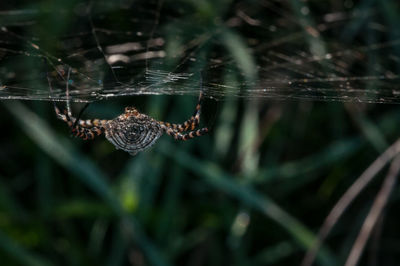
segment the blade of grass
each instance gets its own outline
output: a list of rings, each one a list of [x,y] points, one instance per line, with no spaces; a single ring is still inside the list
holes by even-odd
[[[52,158],[71,172],[76,177],[99,195],[113,210],[118,216],[124,220],[128,221],[130,235],[144,251],[152,265],[169,265],[155,246],[147,237],[133,217],[127,217],[118,199],[114,194],[106,182],[106,178],[100,170],[87,158],[82,155],[77,151],[64,139],[55,135],[55,134],[46,123],[35,114],[25,107],[19,102],[3,102],[5,107],[16,117],[22,128],[30,138]]]
[[[252,260],[252,265],[264,265],[262,266],[271,265],[276,265],[279,261],[292,255],[296,252],[298,252],[298,248],[294,243],[287,241],[276,244],[275,246],[269,247],[254,256]]]
[[[53,264],[50,264],[50,263],[28,251],[16,243],[15,242],[0,231],[0,248],[4,250],[7,254],[11,256],[17,261],[21,263],[21,265],[32,266],[48,266]]]
[[[393,160],[388,173],[374,202],[365,220],[358,236],[352,248],[345,264],[345,266],[355,266],[357,265],[362,254],[373,230],[387,203],[388,199],[391,194],[394,187],[397,181],[397,177],[399,173],[400,169],[400,157],[398,154],[394,160]]]
[[[263,214],[276,222],[281,226],[306,250],[310,248],[316,239],[314,234],[297,220],[278,206],[277,204],[265,195],[262,195],[250,187],[243,186],[234,181],[234,177],[224,173],[216,164],[202,162],[189,155],[189,154],[177,149],[172,149],[167,143],[163,145],[157,145],[166,156],[170,157],[183,167],[197,173],[204,178],[205,181],[214,188],[221,190],[239,200],[250,207],[259,211]],[[326,249],[321,253],[319,253],[318,259],[322,265],[336,265],[336,261],[333,255]],[[174,150],[173,154],[169,151]]]
[[[389,145],[386,140],[379,127],[374,123],[362,112],[358,110],[356,106],[348,104],[346,104],[345,107],[347,111],[350,115],[355,123],[359,128],[362,133],[365,137],[376,150],[379,153],[384,151]]]
[[[277,167],[270,167],[266,170],[260,171],[255,180],[255,183],[259,184],[273,181],[277,178],[282,179],[291,179],[325,167],[333,165],[336,162],[340,160],[344,160],[361,149],[363,143],[360,138],[351,138],[336,142],[335,142],[320,152],[302,159],[295,161],[287,162]],[[310,181],[305,178],[304,182]]]
[[[17,118],[20,123],[22,128],[30,138],[50,156],[67,169],[94,191],[108,203],[119,216],[123,213],[119,202],[113,194],[105,180],[107,179],[92,162],[73,149],[73,145],[69,145],[65,139],[56,136],[52,131],[47,124],[32,112],[26,108],[19,102],[4,102],[5,107]]]
[[[252,84],[256,81],[257,77],[257,69],[254,57],[251,55],[250,51],[247,46],[245,41],[242,39],[240,35],[233,31],[228,28],[224,28],[221,34],[221,40],[234,59],[238,67],[243,73],[248,83]]]
[[[170,243],[171,239],[175,239],[180,235],[175,231],[182,228],[178,228],[174,230],[171,230],[175,218],[179,213],[179,209],[183,206],[180,206],[180,201],[179,195],[181,191],[183,184],[184,175],[183,174],[182,168],[174,166],[171,170],[172,175],[166,186],[166,191],[162,201],[162,205],[159,216],[156,231],[156,235],[160,242],[165,244]]]
[[[8,186],[4,183],[2,181],[3,176],[0,176],[0,209],[6,213],[14,219],[21,219],[21,220],[25,219],[29,216],[27,210],[25,210],[18,200],[11,192]]]
[[[326,218],[318,233],[318,237],[312,247],[305,256],[301,265],[305,266],[309,266],[313,264],[314,259],[319,249],[322,245],[326,238],[343,214],[354,200],[365,188],[374,178],[389,161],[393,159],[396,155],[400,153],[400,138],[395,142],[371,164],[362,174],[347,190],[334,206]]]
[[[113,235],[112,238],[111,242],[110,255],[106,264],[106,265],[113,266],[123,265],[123,262],[124,254],[126,251],[127,247],[126,242],[125,244],[126,240],[123,235],[124,234],[120,230],[116,230]]]

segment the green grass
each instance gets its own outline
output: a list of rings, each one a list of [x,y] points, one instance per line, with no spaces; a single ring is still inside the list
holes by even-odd
[[[0,259],[3,265],[164,265],[299,265],[305,253],[311,246],[324,219],[338,199],[365,169],[398,137],[400,112],[396,105],[344,104],[339,102],[277,101],[256,97],[240,98],[233,95],[250,95],[257,86],[274,87],[277,79],[288,75],[306,89],[310,86],[330,87],[333,82],[301,83],[307,77],[331,74],[341,66],[349,77],[378,75],[383,68],[389,78],[397,73],[394,61],[398,46],[373,47],[376,38],[381,43],[398,38],[398,4],[393,1],[378,3],[362,1],[342,10],[340,1],[328,8],[318,1],[276,3],[259,1],[235,1],[182,1],[142,2],[128,8],[115,3],[95,3],[91,12],[99,43],[105,51],[115,44],[135,42],[144,44],[150,36],[166,42],[150,51],[162,50],[167,55],[144,62],[139,59],[112,72],[100,53],[85,16],[78,16],[85,6],[75,1],[65,6],[60,2],[60,13],[47,1],[12,7],[22,12],[21,16],[0,13],[0,25],[6,25],[24,38],[15,40],[7,35],[11,44],[0,42],[0,47],[27,52],[7,57],[0,52],[0,85],[14,83],[48,92],[45,72],[49,70],[55,90],[63,91],[66,83],[52,68],[64,64],[78,67],[80,75],[72,72],[71,87],[81,92],[101,80],[103,90],[118,86],[114,74],[124,83],[144,81],[146,68],[160,71],[159,76],[151,76],[154,93],[159,89],[197,90],[202,76],[204,89],[220,89],[218,99],[206,98],[203,108],[202,124],[210,126],[210,134],[184,143],[164,135],[152,148],[133,156],[116,149],[103,136],[87,142],[70,136],[66,124],[56,119],[51,102],[3,101],[0,107],[2,130],[0,157]],[[84,114],[85,118],[111,118],[121,113],[125,106],[133,105],[152,117],[170,122],[184,121],[192,114],[197,95],[154,95],[112,98],[94,102]],[[381,183],[383,172],[362,192],[334,229],[318,254],[315,265],[343,265]],[[369,244],[378,243],[379,250],[364,253],[360,266],[371,261],[375,251],[378,256],[378,265],[391,265],[399,259],[397,250],[399,233],[396,212],[399,197],[396,189],[381,225],[381,235]],[[351,14],[355,10],[367,12],[358,17],[325,25],[326,14]],[[395,89],[396,78],[368,82],[368,88],[372,90],[388,85]],[[192,74],[186,79],[165,82],[161,71]],[[344,52],[330,60],[316,60],[331,51]],[[380,34],[365,25],[374,25],[376,19],[385,31]],[[14,79],[5,69],[17,72],[25,67],[30,69]],[[40,44],[40,56],[29,55],[39,52],[26,41]],[[364,86],[363,81],[349,79],[350,86]],[[306,56],[301,64],[289,60],[297,56]],[[377,17],[369,13],[371,5],[376,9]],[[319,26],[320,34],[313,35],[312,28]],[[78,114],[80,105],[73,104],[73,112]],[[277,74],[279,62],[287,66]],[[268,4],[275,4],[275,13],[268,9]],[[43,60],[43,56],[51,61],[47,67]],[[364,53],[363,46],[371,49]]]

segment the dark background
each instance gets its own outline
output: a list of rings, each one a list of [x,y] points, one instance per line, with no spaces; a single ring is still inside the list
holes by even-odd
[[[0,259],[2,265],[299,265],[328,213],[343,194],[373,161],[398,139],[400,112],[398,106],[399,34],[400,10],[397,1],[113,1],[60,1],[19,1],[0,4],[0,86],[0,117],[1,121],[0,158]],[[73,113],[78,114],[85,100],[92,102],[82,117],[110,119],[122,113],[125,106],[136,106],[140,111],[160,120],[178,123],[184,121],[192,115],[200,87],[204,89],[206,97],[203,107],[202,125],[210,127],[210,134],[183,143],[165,135],[151,148],[134,156],[117,150],[102,136],[90,142],[71,137],[67,125],[56,118],[49,96],[57,100],[60,107],[65,105],[66,72],[71,69],[70,83]],[[386,167],[356,199],[332,231],[316,261],[316,265],[343,265],[386,175]],[[365,249],[359,265],[396,265],[399,259],[398,188],[394,187],[388,204]],[[105,59],[112,55],[106,48],[132,42],[142,47],[123,52],[130,60],[107,64]],[[167,82],[168,74],[187,73],[189,77]],[[47,77],[52,80],[54,92],[50,93]],[[159,56],[142,59],[150,51]],[[153,46],[151,42],[158,38],[163,42]]]

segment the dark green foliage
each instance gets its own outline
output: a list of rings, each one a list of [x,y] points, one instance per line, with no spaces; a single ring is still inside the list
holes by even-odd
[[[378,97],[387,97],[387,102],[400,102],[392,95],[362,93],[363,103],[341,103],[347,99],[335,90],[318,91],[317,88],[339,88],[347,82],[351,97],[350,89],[398,89],[398,66],[392,58],[398,55],[398,46],[393,46],[390,51],[372,48],[375,43],[381,44],[398,41],[399,9],[396,1],[343,1],[328,2],[321,1],[126,1],[117,5],[92,2],[92,21],[99,33],[99,42],[103,48],[139,37],[125,33],[143,30],[146,38],[163,36],[165,57],[132,63],[126,70],[110,70],[109,65],[84,65],[102,60],[92,34],[80,30],[92,29],[86,15],[79,21],[72,19],[88,6],[78,1],[44,1],[4,7],[9,13],[0,14],[0,23],[24,38],[13,50],[35,53],[28,41],[38,42],[46,55],[41,58],[25,55],[11,60],[0,52],[0,84],[22,84],[47,95],[46,67],[51,72],[57,67],[57,58],[91,77],[101,79],[104,90],[118,87],[118,81],[136,85],[144,80],[145,69],[191,74],[191,79],[153,86],[155,91],[166,84],[166,95],[125,97],[93,102],[83,116],[89,118],[112,118],[123,112],[124,107],[134,105],[142,112],[160,120],[178,123],[192,115],[201,76],[206,93],[209,88],[218,101],[209,96],[203,105],[202,124],[212,127],[209,135],[182,142],[165,135],[150,149],[133,156],[117,150],[103,136],[87,142],[69,136],[68,127],[55,117],[51,101],[23,102],[4,100],[0,106],[2,126],[0,148],[0,265],[299,265],[325,218],[338,199],[372,162],[400,135],[400,110],[397,105],[364,103],[369,100],[384,103]],[[364,191],[341,219],[317,257],[317,265],[343,265],[381,183],[384,172]],[[376,255],[378,265],[395,265],[400,258],[397,251],[400,234],[397,221],[398,193],[396,189],[380,225],[381,235],[374,236],[361,263],[371,262]],[[276,86],[273,65],[287,62],[287,66],[276,79],[290,78],[300,93],[288,102],[256,96],[263,90],[251,90]],[[96,99],[81,91],[92,88],[88,78],[74,75],[73,100]],[[342,13],[353,17],[344,17],[340,28],[326,34],[318,25],[336,26],[325,21],[324,16]],[[294,61],[264,63],[272,53],[297,57],[301,51],[308,55],[298,66]],[[326,56],[331,51],[346,53],[330,60],[309,64],[312,56]],[[7,67],[31,69],[24,75],[4,79]],[[257,23],[252,25],[232,20],[241,9]],[[65,80],[52,73],[56,90],[63,92]],[[368,22],[381,22],[382,32],[365,29]],[[256,8],[275,6],[277,14],[269,16]],[[336,83],[326,79],[340,76],[336,71],[340,66],[345,81]],[[354,80],[359,77],[380,75],[382,80]],[[78,58],[61,53],[86,51]],[[307,74],[324,80],[306,83]],[[223,66],[213,68],[214,59],[224,59]],[[312,35],[312,26],[321,30],[321,36]],[[73,43],[70,35],[76,27],[78,33]],[[288,31],[264,31],[277,26]],[[11,10],[22,11],[20,16],[11,16]],[[33,98],[36,94],[28,90],[22,92]],[[73,104],[73,111],[78,114],[80,105]],[[194,96],[182,95],[186,88]],[[191,52],[196,60],[186,60]],[[18,21],[26,23],[24,27],[16,26]],[[371,47],[368,53],[360,47]],[[4,40],[0,48],[8,47]],[[108,39],[106,30],[113,32]],[[58,47],[55,40],[66,46]],[[154,36],[148,30],[154,28]]]

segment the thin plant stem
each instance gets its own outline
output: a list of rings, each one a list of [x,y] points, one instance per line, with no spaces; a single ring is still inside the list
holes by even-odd
[[[345,266],[356,266],[364,250],[370,236],[374,228],[386,205],[390,195],[395,185],[400,169],[400,155],[397,155],[391,164],[391,166],[388,173],[378,194],[375,199],[370,211],[367,216],[360,231],[347,259]]]
[[[394,143],[381,154],[363,173],[343,195],[336,204],[325,219],[324,223],[320,229],[317,237],[315,242],[313,246],[306,254],[300,266],[311,266],[315,259],[317,253],[320,248],[328,235],[336,224],[345,211],[354,200],[373,179],[382,168],[396,156],[396,155],[400,153],[400,139],[399,139]]]

